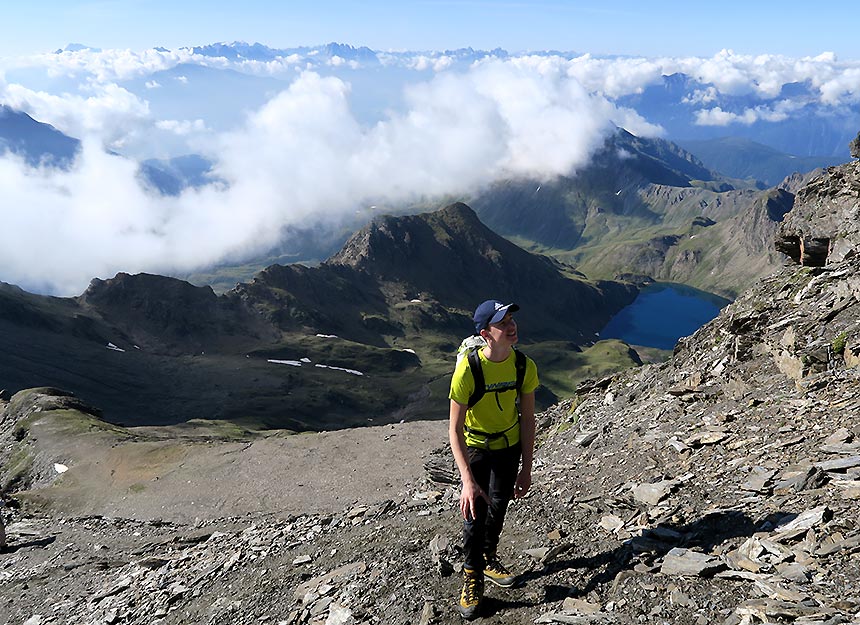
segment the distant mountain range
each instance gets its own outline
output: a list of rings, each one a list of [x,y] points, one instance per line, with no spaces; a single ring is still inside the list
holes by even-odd
[[[711,169],[733,178],[758,180],[769,186],[776,186],[784,179],[796,172],[807,172],[817,169],[841,164],[846,160],[844,156],[796,156],[785,153],[743,137],[721,137],[713,139],[679,141],[678,143],[698,157]]]

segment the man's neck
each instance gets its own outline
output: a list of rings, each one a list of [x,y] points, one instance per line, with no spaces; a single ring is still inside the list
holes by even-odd
[[[490,344],[488,343],[483,352],[486,359],[492,362],[502,362],[508,358],[512,350],[512,345],[500,346],[496,344]]]

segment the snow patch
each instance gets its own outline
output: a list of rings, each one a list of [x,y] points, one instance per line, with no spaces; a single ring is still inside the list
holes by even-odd
[[[339,367],[335,366],[331,366],[322,364],[316,364],[315,366],[319,368],[326,368],[346,372],[354,375],[361,376],[365,375],[361,372],[356,370]]]

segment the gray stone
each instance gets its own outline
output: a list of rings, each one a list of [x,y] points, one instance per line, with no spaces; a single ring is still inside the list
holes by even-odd
[[[860,546],[860,535],[854,535],[852,537],[826,541],[826,543],[821,546],[815,551],[815,555],[821,557],[828,556],[843,550],[852,551],[856,551]]]
[[[768,469],[758,466],[752,468],[750,476],[740,487],[744,490],[755,492],[763,492],[767,490],[767,486],[776,473],[776,470]]]
[[[325,622],[325,625],[352,625],[356,622],[352,612],[346,607],[336,603],[331,603],[328,616]]]
[[[421,615],[418,622],[418,625],[430,625],[432,622],[436,614],[434,603],[432,600],[425,600]]]
[[[713,556],[683,548],[676,547],[669,551],[664,558],[660,572],[665,575],[696,576],[704,577],[712,575],[726,568],[725,562]]]
[[[584,615],[573,615],[562,613],[550,613],[542,615],[534,621],[537,624],[552,624],[556,623],[564,625],[578,625],[607,624],[616,623],[617,619],[613,614],[601,612],[600,613]]]
[[[798,493],[802,491],[817,488],[825,484],[828,478],[825,472],[817,466],[810,466],[803,469],[794,471],[786,472],[782,477],[782,479],[774,484],[773,491],[776,494],[787,494]]]
[[[847,458],[843,458],[834,460],[815,463],[814,466],[824,471],[843,471],[847,469],[860,466],[860,455],[856,455]]]
[[[639,484],[632,489],[632,494],[635,500],[650,506],[655,506],[672,492],[678,485],[677,480],[665,480],[660,482],[648,484]]]
[[[804,583],[808,582],[810,575],[809,568],[797,562],[786,562],[778,565],[776,568],[777,573],[784,579],[797,583]]]
[[[832,514],[827,506],[821,506],[805,511],[792,520],[778,524],[775,529],[776,533],[772,537],[774,540],[781,541],[787,538],[791,538],[805,532],[809,529],[822,523],[829,518]]]
[[[310,591],[316,590],[320,585],[335,583],[354,577],[362,573],[368,568],[364,561],[359,561],[336,568],[328,573],[312,579],[298,586],[294,592],[294,598],[298,600],[305,596]]]
[[[574,441],[582,447],[586,447],[592,443],[597,437],[599,433],[596,429],[591,431],[584,431],[579,433],[574,436]]]

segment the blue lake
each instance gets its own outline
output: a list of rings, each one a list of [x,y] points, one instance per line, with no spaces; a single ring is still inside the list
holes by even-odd
[[[615,315],[600,333],[600,339],[617,338],[629,344],[669,350],[673,349],[678,339],[692,334],[703,325],[717,316],[719,312],[730,301],[718,296],[683,285],[667,283],[656,283],[642,289],[634,302]]]

